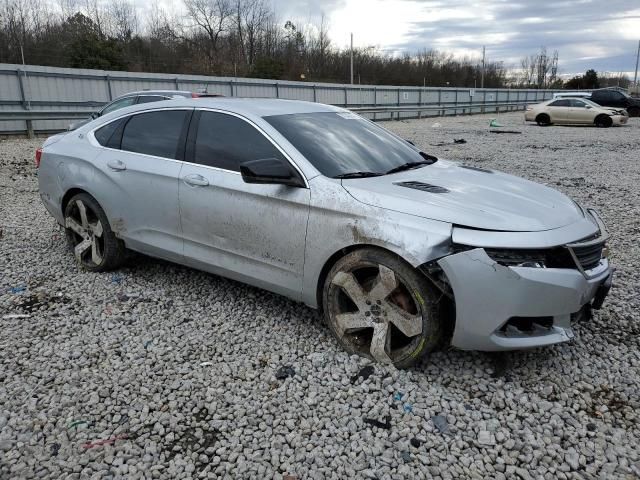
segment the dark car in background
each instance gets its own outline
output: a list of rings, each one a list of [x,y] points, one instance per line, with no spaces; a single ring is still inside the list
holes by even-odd
[[[630,117],[636,117],[640,116],[640,99],[632,97],[622,91],[612,88],[605,88],[603,89],[594,90],[589,98],[593,102],[603,106],[615,108],[625,109],[628,113]]]
[[[145,90],[127,93],[118,97],[94,113],[88,118],[76,121],[69,125],[68,130],[72,131],[84,125],[90,121],[116,110],[133,105],[166,100],[173,98],[187,98],[214,97],[223,96],[218,94],[200,93],[176,90]]]

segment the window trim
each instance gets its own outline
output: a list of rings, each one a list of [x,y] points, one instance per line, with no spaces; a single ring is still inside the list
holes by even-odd
[[[181,107],[168,107],[143,110],[124,114],[100,125],[87,132],[86,137],[91,145],[97,148],[117,152],[123,152],[161,160],[181,163],[185,163],[184,160],[175,159],[137,152],[133,152],[126,150],[112,148],[101,145],[95,137],[95,131],[109,124],[126,117],[129,117],[126,122],[135,115],[160,111],[184,110],[193,113],[194,108],[185,106]],[[185,143],[185,139],[182,135],[184,128],[181,131],[180,141],[181,141],[184,148]],[[191,114],[187,123],[190,123],[192,116]]]
[[[133,112],[125,113],[109,121],[95,127],[86,133],[86,137],[90,144],[95,147],[106,150],[118,152],[126,152],[132,154],[141,155],[152,158],[192,165],[213,170],[238,175],[242,174],[239,172],[195,163],[186,159],[189,149],[189,141],[191,137],[191,131],[195,129],[192,120],[197,111],[208,111],[230,115],[239,118],[255,128],[260,133],[282,153],[285,158],[293,167],[301,177],[304,183],[304,188],[309,189],[309,184],[306,177],[300,168],[287,152],[277,143],[258,125],[246,117],[237,113],[220,109],[204,107],[198,107],[176,106],[174,107],[151,108]],[[140,114],[167,110],[185,110],[193,112],[188,121],[188,132],[185,138],[181,138],[184,148],[184,158],[181,160],[174,159],[136,152],[130,152],[125,150],[108,147],[101,145],[94,136],[95,131],[111,123],[119,120],[125,117],[130,117]]]
[[[223,114],[235,117],[247,123],[265,137],[284,157],[289,163],[298,173],[301,177],[304,183],[304,188],[310,188],[306,177],[300,168],[287,152],[277,143],[258,125],[246,117],[238,113],[214,108],[202,107],[195,107],[193,119],[197,113],[205,111]],[[193,161],[194,147],[197,132],[196,130],[199,123],[199,118],[197,122],[191,122],[187,138],[187,142],[185,150],[185,163],[232,174],[241,175],[240,172],[232,170],[200,164]]]

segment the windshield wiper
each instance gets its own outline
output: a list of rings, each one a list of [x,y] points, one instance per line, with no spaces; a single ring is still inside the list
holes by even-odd
[[[423,152],[419,152],[420,156],[424,157],[424,160],[418,161],[408,162],[388,170],[385,174],[390,174],[399,172],[427,165],[430,165],[436,162],[437,158],[431,155],[427,154]]]
[[[337,175],[331,178],[340,179],[361,178],[379,176],[383,175],[382,173],[367,171],[358,171],[354,172],[350,172]]]
[[[428,160],[421,160],[423,161],[408,162],[388,170],[385,174],[390,174],[399,172],[415,168],[426,165],[430,165],[435,162]]]

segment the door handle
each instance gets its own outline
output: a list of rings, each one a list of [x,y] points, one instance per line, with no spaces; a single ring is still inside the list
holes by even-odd
[[[126,170],[126,166],[123,161],[117,160],[111,160],[107,162],[107,166],[111,169],[115,171],[121,171]]]
[[[209,181],[204,177],[200,175],[196,174],[190,174],[192,175],[188,175],[183,178],[184,182],[190,185],[195,186],[207,186],[209,185]]]

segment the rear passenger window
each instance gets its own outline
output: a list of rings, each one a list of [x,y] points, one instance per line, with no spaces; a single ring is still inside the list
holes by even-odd
[[[121,150],[157,156],[176,160],[181,135],[186,117],[190,112],[183,110],[163,110],[135,115],[131,116],[124,129],[121,145]]]
[[[568,99],[563,99],[565,100],[558,100],[553,102],[549,104],[549,106],[558,107],[567,107],[571,104],[570,103]]]
[[[254,127],[245,121],[232,115],[203,111],[202,110],[198,126],[194,154],[194,161],[199,164],[239,172],[241,163],[252,160],[271,158],[285,159],[279,150],[261,133]]]
[[[115,148],[119,148],[121,132],[118,134],[116,132],[120,126],[124,123],[125,119],[121,119],[111,122],[95,131],[94,135],[99,144],[106,147]],[[116,141],[113,137],[118,137]]]

